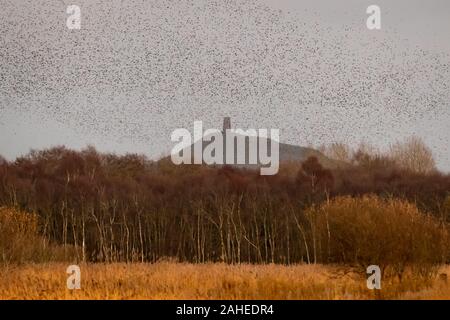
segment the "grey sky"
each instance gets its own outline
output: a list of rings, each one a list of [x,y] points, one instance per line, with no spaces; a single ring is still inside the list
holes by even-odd
[[[267,0],[255,1],[194,0],[174,1],[48,1],[0,0],[0,153],[10,159],[29,150],[59,144],[79,149],[90,143],[102,151],[137,152],[157,157],[171,150],[170,134],[177,126],[192,129],[193,120],[204,120],[205,126],[220,127],[223,115],[231,116],[233,126],[281,129],[281,141],[300,145],[328,143],[339,140],[354,145],[364,141],[382,147],[413,134],[423,137],[433,150],[440,168],[449,172],[450,74],[450,2],[442,0],[422,1],[413,0],[379,1],[352,0],[332,1]],[[371,3],[381,6],[382,31],[370,31],[365,27],[366,9]],[[65,4],[79,4],[82,12],[82,30],[67,30]]]

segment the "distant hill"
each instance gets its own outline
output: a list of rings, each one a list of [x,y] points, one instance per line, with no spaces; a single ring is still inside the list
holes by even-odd
[[[321,152],[312,148],[299,146],[283,143],[279,143],[279,160],[280,164],[290,162],[302,162],[311,157],[316,157],[321,165],[325,168],[332,169],[348,165],[344,162],[335,160],[326,156]],[[257,150],[259,155],[259,147],[264,144],[267,146],[268,151],[273,141],[265,137],[248,136],[240,135],[236,135],[237,138],[245,141],[245,158],[246,160],[244,164],[237,164],[237,142],[234,143],[234,160],[232,166],[250,168],[258,168],[262,165],[258,158],[257,164],[253,164],[249,163],[249,146],[253,145],[257,146]],[[202,143],[201,150],[205,150],[206,147],[214,141],[214,137],[210,136],[206,136],[201,140],[195,141],[190,147],[183,149],[183,154],[190,151],[191,155],[191,163],[194,163],[194,148]],[[222,163],[225,163],[228,150],[226,150],[226,137],[223,133],[231,127],[229,118],[225,118],[221,137],[224,148],[222,159]],[[170,160],[170,155],[166,159]]]
[[[321,165],[325,168],[332,169],[349,165],[344,162],[332,159],[326,156],[321,152],[315,149],[306,147],[299,146],[288,144],[280,143],[279,147],[280,149],[280,163],[287,162],[302,162],[311,157],[316,157]]]

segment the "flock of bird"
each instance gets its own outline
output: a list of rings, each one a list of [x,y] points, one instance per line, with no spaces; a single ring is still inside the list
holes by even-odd
[[[0,26],[0,113],[7,108],[15,108],[18,113],[34,113],[87,133],[99,134],[108,139],[128,138],[147,143],[158,154],[170,145],[170,132],[177,127],[191,127],[194,120],[202,120],[211,125],[221,126],[222,116],[231,116],[234,123],[249,127],[281,128],[281,140],[293,142],[300,137],[325,142],[337,137],[364,139],[364,135],[385,135],[387,127],[393,132],[398,124],[448,112],[450,97],[450,56],[446,53],[437,53],[416,47],[396,37],[395,31],[380,38],[360,29],[365,25],[332,26],[320,22],[320,16],[307,20],[302,12],[285,12],[266,6],[255,0],[146,0],[78,1],[81,11],[81,30],[69,30],[66,25],[68,1],[2,0]]]

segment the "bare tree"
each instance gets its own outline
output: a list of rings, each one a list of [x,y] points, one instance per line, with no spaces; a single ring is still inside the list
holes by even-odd
[[[322,148],[323,153],[330,158],[340,161],[346,162],[350,162],[352,159],[352,155],[353,153],[351,149],[347,144],[339,142],[335,142]]]
[[[390,147],[390,156],[399,167],[409,170],[413,172],[422,173],[428,173],[436,170],[435,162],[433,157],[432,152],[425,144],[421,138],[413,136],[402,142],[398,142],[394,144]]]

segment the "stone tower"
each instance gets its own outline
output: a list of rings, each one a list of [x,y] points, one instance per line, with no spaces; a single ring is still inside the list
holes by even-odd
[[[227,129],[231,129],[231,122],[230,117],[224,117],[223,124],[223,133],[225,133]]]

